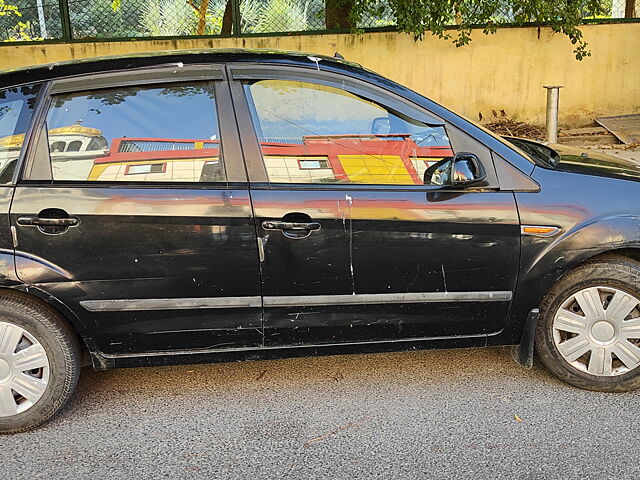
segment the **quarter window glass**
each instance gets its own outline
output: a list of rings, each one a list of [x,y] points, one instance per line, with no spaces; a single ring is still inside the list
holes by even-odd
[[[245,89],[270,182],[295,183],[342,183],[424,185],[425,172],[433,165],[453,155],[444,127],[427,125],[400,113],[338,88],[291,80],[264,80],[245,84]]]
[[[40,88],[40,85],[33,85],[0,90],[0,185],[11,182],[17,161],[24,142],[26,132],[34,110],[36,101],[36,96]]]
[[[218,123],[213,91],[207,82],[196,82],[191,84],[181,84],[145,87],[117,88],[55,96],[47,118],[50,157],[54,181],[154,182],[224,182],[226,178],[221,151]]]

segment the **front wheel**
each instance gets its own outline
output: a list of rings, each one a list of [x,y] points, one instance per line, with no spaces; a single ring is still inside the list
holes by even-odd
[[[536,348],[541,359],[552,372],[561,379],[577,387],[599,391],[618,392],[631,390],[640,387],[640,263],[623,257],[607,256],[581,265],[562,278],[543,300],[540,311],[541,315],[536,332]]]
[[[1,293],[0,298],[0,434],[22,432],[36,427],[49,419],[62,409],[72,394],[79,376],[79,350],[76,338],[66,326],[63,320],[45,306],[36,301],[10,293]]]

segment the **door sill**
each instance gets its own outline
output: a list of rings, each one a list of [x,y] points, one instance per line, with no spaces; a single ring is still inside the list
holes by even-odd
[[[487,337],[498,335],[500,331],[487,334],[429,337],[358,342],[277,346],[244,347],[189,350],[161,351],[126,354],[108,354],[98,351],[91,351],[94,369],[102,369],[143,366],[157,366],[221,362],[255,360],[262,360],[314,356],[371,353],[381,353],[411,350],[483,347],[487,346]]]

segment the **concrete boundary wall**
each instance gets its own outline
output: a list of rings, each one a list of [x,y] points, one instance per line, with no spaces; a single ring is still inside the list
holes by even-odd
[[[573,46],[563,34],[553,34],[548,27],[505,28],[488,37],[476,30],[470,45],[458,49],[450,43],[430,36],[416,43],[411,36],[392,32],[258,37],[149,40],[55,44],[0,45],[0,70],[65,60],[123,53],[198,48],[257,48],[295,50],[331,55],[337,50],[347,59],[357,62],[413,89],[476,121],[482,112],[485,121],[491,121],[492,111],[502,111],[516,120],[544,124],[546,92],[542,85],[564,84],[560,97],[560,123],[564,126],[579,126],[589,124],[595,116],[640,113],[640,23],[582,25],[583,35],[590,45],[592,56],[580,61],[574,60]]]

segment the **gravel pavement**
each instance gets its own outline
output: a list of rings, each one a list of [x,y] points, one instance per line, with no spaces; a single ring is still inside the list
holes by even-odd
[[[616,156],[624,159],[633,161],[640,164],[640,147],[632,148],[633,149],[625,148],[618,148],[614,145],[615,146],[609,146],[609,148],[599,148],[592,146],[586,147],[591,150],[592,150],[608,155]]]
[[[35,432],[0,437],[0,478],[15,480],[25,478],[134,478],[311,479],[514,478],[525,479],[640,478],[640,393],[606,394],[583,391],[562,384],[539,366],[527,371],[513,363],[506,348],[493,348],[344,356],[191,366],[115,370],[103,372],[84,370],[74,399],[61,416]]]

